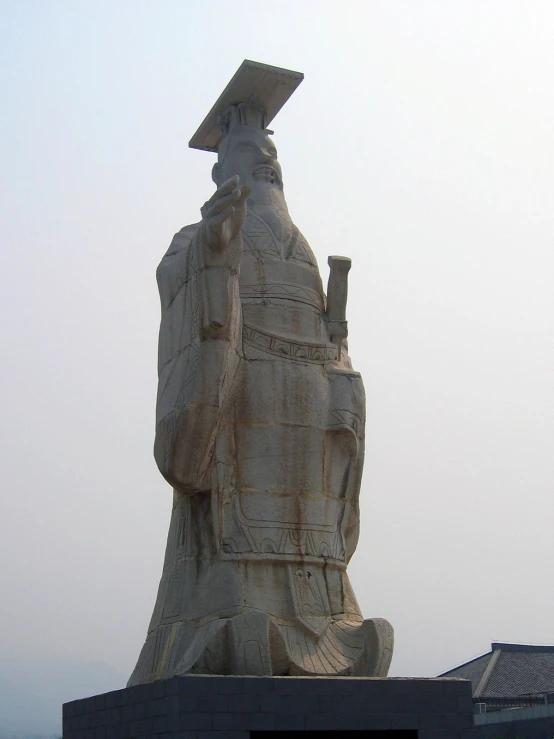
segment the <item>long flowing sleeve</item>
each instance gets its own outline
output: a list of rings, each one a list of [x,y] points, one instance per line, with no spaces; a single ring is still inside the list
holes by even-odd
[[[162,314],[159,339],[157,408],[154,455],[161,473],[172,486],[185,492],[208,490],[210,485],[208,473],[222,408],[231,391],[240,359],[241,315],[237,269],[210,255],[200,223],[185,228],[175,236],[156,273],[161,300]]]

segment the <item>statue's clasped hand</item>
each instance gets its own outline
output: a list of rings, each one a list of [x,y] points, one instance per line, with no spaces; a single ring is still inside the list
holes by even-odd
[[[246,200],[251,189],[247,184],[239,188],[239,178],[237,174],[221,185],[200,210],[205,224],[205,232],[208,245],[212,251],[220,254],[226,250],[239,234],[246,216]]]

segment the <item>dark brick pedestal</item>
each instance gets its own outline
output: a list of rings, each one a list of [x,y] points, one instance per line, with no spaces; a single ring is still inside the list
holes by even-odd
[[[457,679],[387,678],[237,677],[186,676],[133,687],[67,703],[63,707],[63,739],[251,739],[278,739],[278,733],[287,732],[290,739],[299,732],[309,731],[312,738],[323,731],[371,731],[373,739],[385,731],[388,739],[462,739],[462,731],[473,728],[473,709],[470,682]]]

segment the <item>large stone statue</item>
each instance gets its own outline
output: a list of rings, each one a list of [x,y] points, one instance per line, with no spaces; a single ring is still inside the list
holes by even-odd
[[[386,676],[392,653],[392,627],[383,619],[363,620],[345,569],[356,548],[359,531],[359,495],[364,453],[365,396],[361,376],[352,369],[345,341],[346,274],[350,260],[333,258],[327,301],[313,252],[289,215],[277,152],[266,125],[302,79],[302,75],[245,61],[190,145],[219,153],[212,173],[217,189],[201,210],[202,220],[177,232],[157,272],[162,307],[155,457],[161,473],[174,489],[174,501],[163,573],[147,637],[129,685],[185,674]]]

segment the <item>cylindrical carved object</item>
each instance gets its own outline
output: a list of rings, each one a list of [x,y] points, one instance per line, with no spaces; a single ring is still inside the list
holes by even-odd
[[[337,344],[340,360],[342,339],[347,336],[346,313],[346,308],[348,289],[348,273],[351,267],[351,259],[340,256],[328,256],[328,262],[330,269],[327,294],[327,313],[332,342]]]

